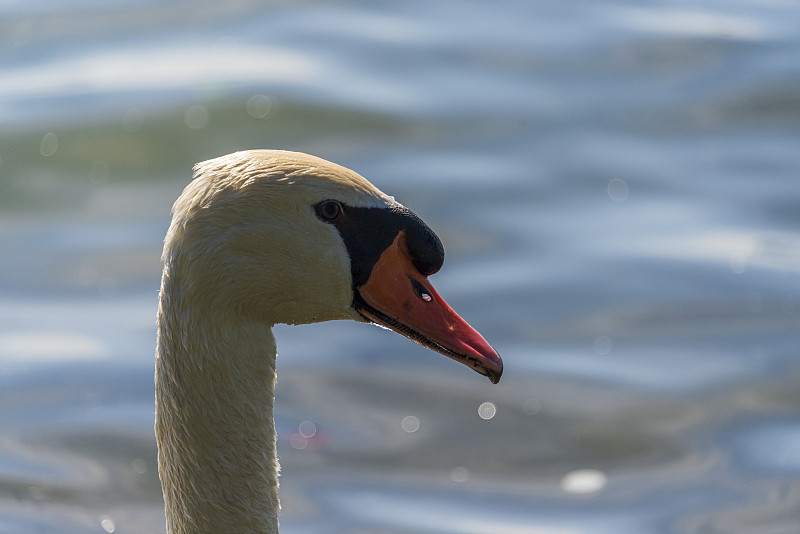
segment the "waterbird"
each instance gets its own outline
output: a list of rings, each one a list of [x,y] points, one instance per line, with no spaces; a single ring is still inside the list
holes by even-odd
[[[194,177],[174,204],[162,254],[163,270],[158,306],[155,380],[156,398],[155,430],[158,446],[158,467],[169,534],[246,532],[274,534],[278,532],[278,466],[273,410],[276,346],[271,326],[281,323],[298,325],[345,318],[380,325],[465,364],[497,384],[504,366],[496,351],[442,299],[427,279],[441,268],[445,253],[439,238],[419,217],[352,170],[304,153],[271,150],[238,151],[194,166]]]

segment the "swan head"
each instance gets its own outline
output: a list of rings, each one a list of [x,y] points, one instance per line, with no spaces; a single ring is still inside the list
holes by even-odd
[[[258,149],[235,153],[196,164],[194,178],[173,206],[173,219],[164,246],[165,285],[172,285],[185,310],[194,310],[215,318],[216,323],[227,320],[298,324],[344,319],[376,323],[465,364],[497,383],[502,373],[502,360],[483,337],[453,311],[426,279],[441,268],[445,252],[436,234],[417,216],[356,173],[342,166],[302,153]]]

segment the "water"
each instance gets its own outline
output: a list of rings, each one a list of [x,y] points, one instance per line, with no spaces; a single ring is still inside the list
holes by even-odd
[[[433,282],[441,294],[495,346],[506,362],[505,378],[497,387],[462,366],[379,329],[342,322],[276,329],[280,354],[276,413],[282,462],[282,532],[471,534],[800,533],[800,208],[800,5],[797,1],[401,3],[116,2],[13,2],[0,6],[0,472],[0,533],[164,532],[152,430],[154,325],[160,249],[172,202],[188,180],[192,163],[242,148],[283,148],[310,152],[356,169],[423,217],[446,243],[447,262]]]

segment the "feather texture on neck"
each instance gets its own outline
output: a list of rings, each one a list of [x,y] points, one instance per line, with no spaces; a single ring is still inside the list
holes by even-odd
[[[275,449],[276,434],[272,415],[276,350],[270,326],[251,322],[226,321],[204,317],[178,306],[167,282],[161,298],[156,371],[156,432],[159,445],[159,471],[164,492],[169,534],[239,532],[274,534],[278,533],[278,465]]]

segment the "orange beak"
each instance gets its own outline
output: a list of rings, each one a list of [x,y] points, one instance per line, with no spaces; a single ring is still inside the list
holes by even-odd
[[[503,370],[503,364],[501,358],[482,336],[455,312],[434,289],[428,280],[413,264],[405,243],[405,231],[401,231],[390,246],[386,248],[374,265],[367,281],[357,289],[354,305],[357,311],[370,321],[389,328],[421,345],[441,353],[472,368],[479,373],[486,376],[495,384],[500,380]]]

